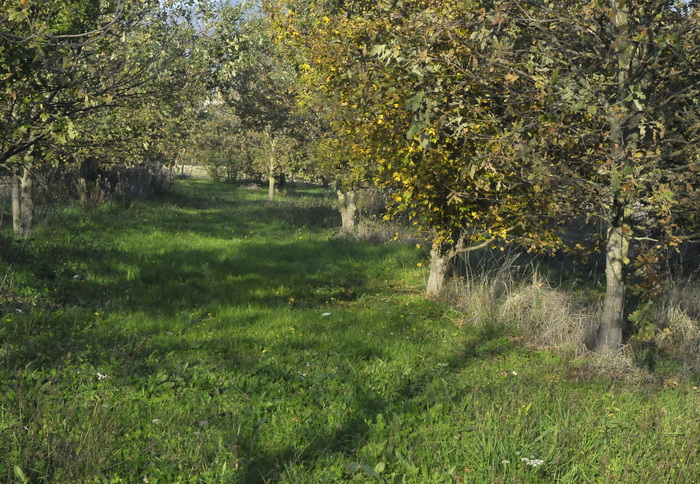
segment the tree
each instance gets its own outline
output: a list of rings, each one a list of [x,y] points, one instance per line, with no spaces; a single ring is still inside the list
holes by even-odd
[[[236,116],[233,109],[218,96],[212,99],[206,101],[205,105],[199,109],[196,117],[193,121],[191,129],[190,149],[191,153],[190,158],[194,160],[199,159],[208,167],[212,177],[216,180],[224,177],[226,181],[233,182],[244,173],[252,173],[251,141],[242,129],[240,121]]]
[[[499,60],[513,55],[509,41],[519,33],[517,27],[478,37],[484,20],[479,3],[402,1],[397,2],[345,2],[341,6],[312,2],[317,9],[314,20],[304,25],[296,21],[298,11],[289,7],[293,37],[309,37],[308,69],[319,71],[315,78],[322,81],[320,90],[350,113],[334,119],[335,132],[352,134],[356,141],[349,145],[355,160],[370,160],[376,167],[376,181],[393,193],[393,214],[407,214],[433,238],[428,294],[438,295],[455,254],[516,237],[534,247],[552,246],[556,241],[552,224],[552,208],[545,181],[533,177],[536,160],[522,156],[525,146],[517,129],[522,111],[533,102],[540,104],[529,89],[503,96],[514,89]]]
[[[376,161],[382,185],[392,189],[395,212],[407,213],[434,235],[429,292],[437,291],[446,271],[445,264],[454,253],[498,240],[517,240],[534,249],[557,247],[556,221],[585,214],[607,224],[606,257],[606,293],[597,344],[601,351],[613,351],[621,346],[626,325],[625,293],[631,269],[638,267],[648,276],[666,251],[679,243],[696,223],[698,159],[694,149],[698,133],[699,80],[698,13],[693,3],[662,0],[584,0],[562,3],[503,0],[492,2],[446,2],[401,0],[389,2],[286,2],[282,9],[293,26],[306,25],[307,33],[292,29],[290,34],[309,37],[309,44],[325,46],[310,51],[308,65],[320,72],[321,89],[342,106],[355,111],[339,125],[363,141],[351,147],[356,156]],[[658,278],[645,278],[633,287],[650,303],[658,290]],[[296,22],[298,8],[317,12],[307,24]],[[630,317],[639,320],[643,306]]]
[[[268,17],[250,10],[246,19],[239,24],[228,24],[219,22],[217,35],[220,40],[215,54],[217,70],[216,88],[231,107],[240,121],[242,130],[256,133],[258,158],[264,154],[265,171],[268,179],[268,200],[273,201],[275,190],[275,176],[284,174],[286,168],[284,164],[291,139],[297,135],[296,129],[301,123],[295,112],[296,80],[296,70],[280,54],[274,41]],[[235,39],[233,48],[226,46],[227,39]]]
[[[439,100],[449,82],[459,88],[443,99],[472,102],[468,111],[431,110],[435,115],[447,119],[436,132],[477,143],[470,160],[479,159],[480,181],[495,180],[500,214],[507,222],[506,231],[525,223],[536,230],[522,235],[540,238],[536,245],[543,246],[546,227],[520,217],[520,211],[560,218],[581,216],[581,207],[607,225],[606,256],[606,292],[596,345],[600,351],[616,351],[623,342],[628,310],[632,321],[639,321],[648,312],[644,306],[634,309],[625,304],[626,287],[631,283],[647,305],[658,295],[660,279],[652,267],[696,224],[692,213],[697,211],[698,158],[693,148],[698,138],[698,100],[700,51],[697,10],[684,3],[664,1],[611,1],[606,2],[524,3],[513,1],[485,3],[479,12],[466,13],[457,24],[469,37],[459,37],[460,29],[453,29],[443,55],[443,72],[439,73],[429,101]],[[478,182],[451,194],[471,196],[483,192]],[[448,129],[465,118],[466,137]],[[631,282],[628,277],[633,268],[649,277]],[[396,57],[389,45],[376,48],[379,55]],[[413,62],[411,69],[429,72],[429,65]],[[491,232],[499,217],[492,216],[483,231]],[[430,39],[433,31],[428,24],[417,29]],[[433,51],[412,56],[430,58]],[[483,221],[485,213],[475,210]],[[449,212],[440,207],[441,217]]]
[[[434,144],[444,135],[470,144],[468,168],[479,174],[476,182],[460,185],[441,180],[464,210],[466,197],[484,199],[484,184],[491,186],[485,193],[496,206],[469,206],[479,217],[460,219],[471,227],[487,220],[482,232],[494,235],[494,228],[536,240],[536,246],[549,245],[550,219],[581,216],[581,207],[608,225],[606,252],[606,295],[596,345],[602,351],[615,351],[621,346],[626,325],[625,292],[633,262],[649,276],[665,251],[680,242],[683,232],[695,223],[691,214],[697,210],[697,156],[693,148],[698,136],[698,66],[700,50],[697,11],[684,3],[664,1],[610,1],[606,2],[528,3],[513,1],[483,3],[478,11],[454,10],[439,16],[427,7],[424,23],[410,22],[433,45],[427,50],[405,48],[409,40],[375,46],[375,52],[381,57],[408,63],[421,85],[433,78],[427,99],[439,108],[421,107],[421,115],[411,130],[425,133],[424,120],[443,119],[436,129],[423,137],[423,144]],[[659,277],[638,281],[634,289],[650,304],[659,289]],[[435,17],[450,19],[454,28],[442,30],[444,37],[434,35]],[[430,75],[437,46],[443,45],[435,75]],[[408,183],[410,196],[426,175]],[[443,205],[434,202],[440,217],[451,214]],[[450,104],[470,103],[466,108],[450,109]],[[646,309],[642,307],[630,317],[638,320]],[[460,227],[456,216],[446,226]],[[523,211],[535,215],[538,221],[523,215]]]
[[[0,104],[1,133],[0,146],[0,163],[25,182],[31,179],[38,163],[45,164],[56,162],[56,147],[65,146],[82,135],[79,122],[95,119],[94,113],[121,108],[137,98],[141,101],[159,91],[153,81],[159,79],[161,89],[168,76],[172,82],[188,48],[181,33],[190,26],[186,21],[190,12],[185,2],[155,2],[135,0],[119,0],[112,2],[89,1],[68,3],[56,0],[9,0],[0,14],[0,89],[3,94]],[[17,235],[25,235],[31,216],[31,203],[23,203],[15,210],[25,221],[14,226],[23,227]],[[31,199],[31,187],[25,184],[19,189]]]
[[[596,344],[600,351],[616,351],[622,344],[627,325],[626,293],[631,270],[636,269],[649,276],[668,250],[681,242],[685,231],[696,225],[698,156],[694,147],[698,140],[700,41],[697,10],[688,3],[661,0],[647,1],[583,1],[539,6],[527,20],[532,39],[531,48],[539,60],[539,70],[528,73],[534,82],[539,82],[547,99],[547,123],[553,135],[545,142],[577,145],[552,173],[570,187],[569,197],[580,205],[585,204],[588,213],[603,220],[608,228],[606,244],[606,291]],[[641,293],[643,302],[651,304],[659,289],[659,278],[647,278],[636,283],[634,290]],[[646,309],[643,305],[630,318],[636,321]],[[588,120],[572,124],[568,121],[575,118]]]
[[[353,54],[346,51],[346,44],[340,41],[344,33],[350,35],[350,31],[342,33],[334,28],[335,15],[342,13],[338,6],[331,2],[322,0],[310,2],[284,1],[265,2],[265,10],[272,22],[281,51],[298,69],[297,108],[303,114],[304,142],[309,147],[315,170],[325,181],[333,184],[338,198],[338,208],[341,218],[341,235],[353,235],[356,231],[356,217],[359,189],[373,184],[377,166],[369,153],[361,150],[366,138],[356,129],[361,122],[356,104],[352,103],[346,94],[351,88],[335,90],[329,80],[337,75],[336,60]],[[348,77],[346,81],[354,86],[354,80]],[[348,57],[347,63],[351,65],[355,61]],[[347,43],[351,42],[353,38],[347,37]],[[357,64],[358,69],[364,68]]]

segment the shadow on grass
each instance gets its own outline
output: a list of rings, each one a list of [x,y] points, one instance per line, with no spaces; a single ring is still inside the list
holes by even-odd
[[[334,299],[352,299],[357,294],[380,290],[372,280],[374,276],[380,276],[373,264],[390,255],[393,249],[382,246],[367,246],[344,241],[334,240],[326,242],[306,241],[290,242],[242,243],[231,250],[211,249],[174,249],[162,254],[147,255],[110,249],[79,250],[67,256],[71,260],[94,261],[85,265],[83,274],[47,269],[48,278],[54,281],[54,302],[57,306],[116,307],[120,310],[134,310],[153,315],[174,315],[182,311],[250,304],[263,307],[277,307],[287,305],[292,299],[296,307],[314,307]]]
[[[217,305],[238,302],[271,286],[293,282],[308,273],[311,286],[324,285],[323,270],[337,279],[339,270],[349,266],[348,258],[383,257],[389,251],[380,249],[366,250],[358,244],[331,241],[327,243],[309,241],[309,230],[335,227],[336,211],[327,203],[310,202],[306,199],[268,203],[258,194],[241,193],[229,185],[183,186],[159,200],[149,202],[147,209],[139,207],[124,211],[106,205],[86,216],[82,211],[69,211],[62,222],[71,227],[73,234],[51,234],[49,229],[28,244],[4,240],[0,257],[16,271],[23,271],[35,278],[36,292],[46,293],[52,307],[79,306],[99,306],[117,298],[122,306],[172,314],[176,308],[193,307],[205,301]],[[211,285],[230,276],[229,296]],[[140,239],[158,238],[158,249],[149,248],[150,241],[140,244]],[[207,296],[210,291],[217,294],[210,302]],[[362,267],[348,272],[362,273]],[[353,278],[343,277],[349,285]],[[280,302],[270,297],[268,303]]]
[[[3,364],[8,368],[59,368],[79,364],[95,368],[110,363],[119,373],[110,376],[126,388],[137,389],[147,396],[161,391],[174,393],[183,387],[215,398],[233,390],[251,398],[262,388],[275,388],[280,400],[303,390],[307,408],[322,415],[328,399],[341,394],[349,410],[332,428],[319,428],[317,419],[300,422],[297,434],[304,445],[289,444],[272,447],[259,441],[265,418],[255,418],[235,443],[241,450],[240,482],[268,482],[282,479],[291,466],[311,467],[330,455],[339,455],[345,466],[339,471],[346,477],[362,470],[367,462],[361,453],[385,415],[420,414],[431,391],[430,384],[448,371],[460,372],[477,359],[505,355],[514,348],[499,340],[486,337],[470,341],[446,360],[446,367],[421,368],[408,376],[372,374],[374,364],[390,359],[380,340],[396,336],[409,324],[442,316],[440,306],[405,307],[408,318],[392,318],[384,330],[369,340],[353,334],[347,323],[314,323],[314,328],[336,343],[334,368],[306,376],[292,369],[318,357],[319,348],[328,347],[313,338],[278,343],[279,359],[261,360],[260,350],[270,343],[250,335],[196,336],[175,332],[148,339],[148,332],[105,327],[99,320],[107,313],[195,325],[205,320],[209,312],[247,306],[267,311],[278,308],[319,309],[332,301],[352,302],[361,294],[385,293],[384,281],[391,279],[396,247],[314,237],[304,230],[328,228],[334,213],[329,206],[309,204],[305,199],[270,204],[211,185],[209,193],[202,187],[184,187],[148,209],[122,215],[105,209],[83,222],[84,238],[70,242],[57,239],[33,243],[22,249],[22,270],[33,273],[49,291],[47,312],[33,315],[24,327],[8,333],[0,348]],[[240,316],[230,323],[242,329],[266,323],[256,316]],[[140,236],[159,234],[164,245],[152,247],[137,244]],[[217,367],[236,372],[238,379],[216,379]],[[423,336],[409,332],[403,338],[417,349]],[[194,369],[202,373],[198,379],[187,377]],[[126,230],[133,232],[132,239],[120,240]]]
[[[401,445],[400,434],[406,439],[411,439],[411,424],[420,427],[427,419],[428,409],[437,405],[446,405],[450,400],[435,390],[435,382],[443,381],[450,374],[467,370],[479,360],[504,357],[518,349],[512,341],[501,338],[491,339],[485,337],[471,340],[449,358],[446,366],[422,370],[411,376],[393,379],[391,386],[383,391],[378,390],[371,379],[347,373],[340,376],[346,392],[353,395],[348,405],[352,409],[334,428],[324,432],[319,430],[318,422],[310,421],[297,430],[297,434],[303,436],[303,445],[286,445],[272,451],[251,439],[245,447],[250,460],[244,468],[241,482],[293,482],[301,475],[315,473],[322,466],[326,481],[333,482],[346,480],[360,476],[369,480],[382,478],[374,472],[375,465],[381,462],[391,462],[394,458],[392,447]],[[373,443],[383,446],[381,453],[373,457],[367,455],[367,446]],[[369,361],[384,358],[381,353],[368,356]],[[319,384],[315,390],[321,394],[325,388]],[[456,427],[455,432],[463,430]],[[319,403],[319,415],[322,407]]]
[[[86,347],[111,349],[132,347],[134,342],[124,341],[116,331],[92,331],[98,313],[103,317],[113,312],[124,315],[143,315],[147,319],[198,320],[227,308],[248,306],[264,309],[290,308],[305,309],[322,308],[328,302],[355,299],[358,294],[382,291],[374,263],[391,254],[391,248],[384,246],[370,246],[339,240],[325,242],[284,242],[260,244],[252,242],[240,245],[223,257],[220,250],[180,249],[144,257],[140,253],[111,249],[69,248],[54,260],[52,270],[41,257],[36,264],[53,287],[50,307],[52,311],[37,315],[36,325],[40,327],[50,320],[53,327],[48,331],[37,329],[14,333],[6,343],[10,349],[5,356],[15,362],[28,361],[40,354],[43,364],[52,365],[67,352]],[[60,260],[85,260],[87,276],[61,270]],[[230,324],[243,328],[259,322],[242,320],[240,316]]]
[[[82,212],[71,211],[66,218],[83,232],[78,237],[66,234],[52,238],[37,238],[26,243],[7,240],[0,255],[18,274],[22,272],[36,286],[28,289],[39,295],[46,312],[37,314],[35,325],[43,328],[49,319],[54,327],[47,331],[28,328],[12,335],[6,343],[5,357],[14,362],[29,361],[39,354],[44,364],[52,365],[67,351],[88,346],[130,348],[134,343],[119,338],[117,332],[91,331],[95,323],[93,313],[141,314],[158,318],[200,318],[211,312],[231,307],[249,305],[262,308],[292,307],[301,309],[316,308],[330,301],[353,300],[360,294],[383,290],[378,284],[385,275],[376,267],[396,249],[380,245],[372,246],[346,240],[311,238],[307,229],[315,223],[322,229],[333,210],[328,205],[276,202],[271,204],[250,194],[237,192],[230,185],[184,186],[156,201],[146,210],[124,211],[105,206],[86,217]],[[154,232],[163,233],[158,246],[139,245],[139,239]],[[188,248],[188,232],[198,237],[197,247]],[[13,304],[8,310],[20,309],[29,312],[32,307]],[[214,240],[210,246],[200,240],[203,234]],[[290,236],[296,227],[307,227],[297,236]],[[125,241],[119,241],[125,232],[132,232]],[[195,211],[182,211],[179,207],[191,207]],[[248,232],[251,225],[256,227],[253,236]]]

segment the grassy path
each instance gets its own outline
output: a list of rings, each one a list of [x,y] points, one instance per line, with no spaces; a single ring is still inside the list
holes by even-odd
[[[1,266],[10,276],[2,294],[3,324],[0,328],[0,482],[431,482],[689,482],[700,479],[698,460],[700,393],[690,382],[676,389],[582,378],[582,368],[559,357],[523,348],[510,335],[459,326],[445,306],[425,301],[420,294],[424,273],[417,265],[426,255],[409,243],[373,244],[332,239],[337,216],[322,193],[312,191],[268,205],[263,194],[204,182],[182,183],[164,200],[137,203],[126,211],[105,206],[88,214],[71,210],[64,215],[65,229],[46,229],[20,251],[19,243],[5,246]]]

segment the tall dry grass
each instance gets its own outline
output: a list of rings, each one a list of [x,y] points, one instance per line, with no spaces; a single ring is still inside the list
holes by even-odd
[[[686,370],[695,371],[700,371],[700,283],[692,279],[672,281],[667,287],[663,295],[657,303],[654,311],[654,315],[657,322],[658,330],[653,342],[658,350],[682,362]]]
[[[593,366],[609,366],[611,362],[610,354],[596,364],[596,356],[589,351],[588,346],[599,319],[602,300],[593,286],[585,288],[574,282],[553,283],[546,277],[538,264],[514,251],[502,253],[484,251],[463,261],[461,277],[453,278],[446,289],[445,297],[452,302],[454,311],[461,324],[479,327],[490,335],[509,333],[521,338],[529,345],[539,348],[563,351],[572,356],[587,356]],[[653,313],[657,328],[653,339],[642,344],[633,340],[612,364],[621,371],[639,357],[636,353],[642,347],[647,353],[651,348],[653,358],[669,358],[681,364],[683,370],[700,372],[700,282],[685,277],[669,283],[664,293],[654,306]]]
[[[490,255],[470,258],[463,265],[465,276],[452,280],[447,295],[455,303],[455,310],[463,316],[463,323],[480,327],[499,327],[504,331],[509,331],[523,338],[528,344],[541,348],[556,349],[579,354],[585,352],[585,345],[597,308],[577,297],[565,287],[554,287],[538,269],[533,261],[523,262],[519,253],[511,252],[502,256]]]

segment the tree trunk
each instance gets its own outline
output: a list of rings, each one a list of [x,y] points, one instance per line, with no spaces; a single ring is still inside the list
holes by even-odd
[[[275,159],[270,157],[270,166],[268,170],[267,176],[268,180],[267,185],[267,201],[270,202],[275,199]]]
[[[13,228],[15,236],[20,237],[24,237],[28,236],[32,228],[33,214],[33,182],[29,167],[25,167],[22,176],[15,176],[12,187]]]
[[[606,290],[601,321],[596,334],[595,348],[601,352],[614,352],[619,350],[622,345],[625,322],[624,317],[625,291],[625,267],[628,261],[629,249],[629,234],[625,233],[626,226],[614,226],[609,229],[606,247]]]
[[[20,177],[12,174],[11,179],[12,212],[13,230],[15,235],[21,234],[21,210],[20,187]]]
[[[445,247],[446,244],[434,242],[431,249],[430,258],[429,274],[426,291],[429,298],[438,298],[442,291],[454,257],[454,253],[451,247]]]
[[[267,137],[270,149],[270,154],[268,170],[268,201],[271,202],[274,200],[275,188],[275,179],[274,174],[275,168],[277,164],[276,147],[276,140],[271,134],[269,128],[265,132]]]
[[[355,233],[355,215],[357,210],[356,199],[356,192],[353,190],[342,191],[344,190],[337,190],[339,211],[341,216],[341,234],[348,235]]]
[[[630,227],[626,223],[626,201],[629,195],[623,192],[621,181],[627,168],[631,173],[634,162],[632,156],[635,152],[638,139],[639,110],[629,97],[635,81],[630,75],[637,46],[630,38],[630,3],[622,2],[613,2],[613,22],[616,29],[617,67],[617,102],[614,109],[609,113],[611,177],[611,217],[606,246],[606,290],[601,320],[595,336],[595,349],[600,352],[609,353],[618,351],[622,347],[625,322],[625,305],[626,267],[628,263],[629,249]]]

